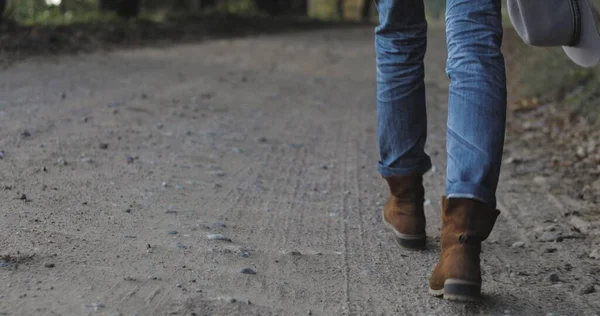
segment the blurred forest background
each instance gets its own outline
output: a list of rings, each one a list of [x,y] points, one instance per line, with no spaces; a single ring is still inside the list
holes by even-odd
[[[162,41],[173,42],[194,41],[217,37],[315,29],[326,26],[331,27],[371,24],[377,23],[377,14],[374,0],[0,0],[0,7],[2,22],[0,26],[0,52],[19,56],[48,53],[89,51],[117,46],[133,46]],[[556,101],[567,107],[570,116],[584,116],[591,122],[600,121],[600,111],[596,105],[600,102],[600,93],[596,87],[600,86],[600,77],[597,68],[585,69],[575,66],[564,54],[561,48],[533,48],[523,44],[511,28],[509,19],[505,16],[505,48],[513,101],[521,108],[529,108]],[[431,23],[443,22],[446,0],[425,0],[428,18]],[[593,0],[599,7],[600,0]]]

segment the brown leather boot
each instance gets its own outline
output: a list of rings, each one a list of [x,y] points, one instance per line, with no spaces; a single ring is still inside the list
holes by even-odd
[[[450,300],[475,301],[480,297],[482,284],[480,264],[481,243],[488,238],[500,212],[484,203],[475,200],[456,198],[447,199],[443,196],[442,206],[441,251],[438,264],[429,281],[429,291],[431,295],[443,297]]]
[[[422,183],[422,175],[413,175],[409,176],[396,176],[383,178],[388,182],[390,193],[390,197],[386,203],[383,210],[383,222],[395,235],[397,241],[400,246],[411,249],[415,249],[424,248],[426,243],[426,234],[425,230],[426,222],[423,206],[424,200],[424,189]]]

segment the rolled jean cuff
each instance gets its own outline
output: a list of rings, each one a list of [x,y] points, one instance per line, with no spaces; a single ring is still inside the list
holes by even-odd
[[[423,175],[432,168],[432,164],[430,158],[425,159],[427,160],[423,160],[419,163],[414,165],[408,166],[398,166],[394,167],[386,166],[381,163],[378,164],[378,171],[382,177],[401,176],[405,176],[418,174]]]
[[[490,205],[496,208],[496,199],[495,192],[486,188],[474,183],[462,182],[456,182],[447,184],[446,194],[447,198],[461,198],[474,199]]]

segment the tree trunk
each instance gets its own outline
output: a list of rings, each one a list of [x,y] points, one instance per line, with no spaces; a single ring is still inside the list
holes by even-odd
[[[5,9],[6,11],[7,0],[0,0],[0,21],[3,21],[4,19]]]
[[[214,8],[217,4],[217,0],[201,0],[200,4],[200,8],[203,9],[207,9]]]
[[[308,0],[254,0],[255,3],[258,9],[272,16],[278,16],[283,14],[304,15],[308,15]]]
[[[100,0],[100,9],[103,11],[112,12],[116,12],[119,17],[126,18],[130,18],[135,17],[139,14],[140,8],[140,0]]]
[[[372,1],[370,0],[364,0],[361,11],[361,19],[364,21],[366,21],[370,19],[371,17],[371,13]]]
[[[342,0],[337,0],[337,12],[338,16],[340,19],[344,19],[345,15],[345,11],[344,2],[346,1]]]

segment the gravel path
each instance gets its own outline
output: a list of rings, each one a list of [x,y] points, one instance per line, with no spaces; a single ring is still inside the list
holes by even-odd
[[[518,170],[507,163],[499,193],[501,214],[494,232],[484,246],[483,262],[485,302],[469,305],[448,302],[427,296],[427,279],[437,260],[438,246],[422,252],[409,252],[398,248],[381,224],[380,211],[387,190],[377,171],[373,34],[372,29],[334,30],[208,42],[161,49],[142,49],[90,55],[28,60],[0,72],[0,256],[0,315],[600,315],[599,223],[576,213],[586,208],[580,202],[548,193],[547,185],[561,185],[541,177],[517,177]],[[428,234],[438,241],[440,197],[443,192],[447,80],[443,72],[445,53],[443,33],[432,27],[428,55],[427,78],[430,124],[429,151],[436,167],[426,178]],[[509,138],[506,156],[520,156],[519,139]]]

